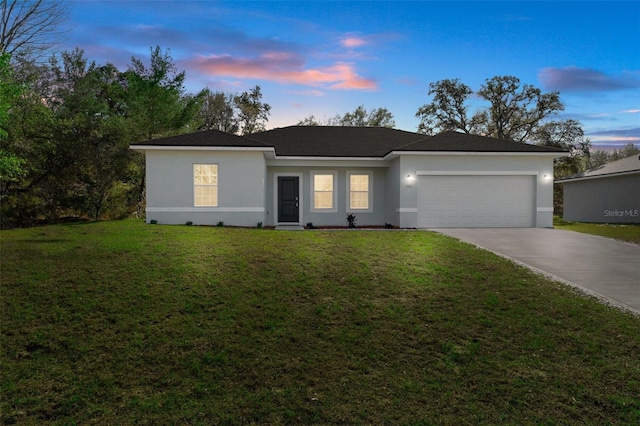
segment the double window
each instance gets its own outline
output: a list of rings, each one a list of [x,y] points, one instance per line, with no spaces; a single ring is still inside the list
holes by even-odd
[[[193,172],[194,180],[194,206],[207,206],[218,207],[218,164],[194,164]]]
[[[337,180],[337,171],[311,171],[311,182],[312,200],[311,211],[316,212],[337,212],[337,192],[336,188]],[[347,183],[346,194],[347,211],[353,211],[368,212],[372,211],[372,173],[368,171],[363,172],[359,171],[349,171],[345,174]]]

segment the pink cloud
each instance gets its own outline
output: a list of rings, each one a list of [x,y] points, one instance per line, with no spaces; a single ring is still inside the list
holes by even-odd
[[[631,110],[626,110],[620,112],[625,113],[633,114],[640,113],[640,109],[629,109]]]
[[[340,40],[341,45],[347,48],[356,48],[364,45],[369,43],[363,38],[353,36],[349,36],[344,38]]]
[[[230,55],[218,55],[202,56],[188,61],[190,66],[210,76],[231,76],[235,78],[265,80],[283,83],[294,83],[309,86],[327,86],[333,89],[345,89],[372,90],[377,87],[375,81],[361,76],[356,73],[352,64],[344,62],[337,62],[330,66],[315,68],[304,68],[304,61],[298,56],[285,52],[267,52],[255,57],[234,57]]]

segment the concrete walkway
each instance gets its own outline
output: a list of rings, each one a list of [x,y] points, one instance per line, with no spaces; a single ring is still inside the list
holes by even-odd
[[[570,231],[542,228],[467,228],[433,229],[432,230],[484,248],[576,286],[584,291],[601,296],[619,306],[640,315],[640,246],[600,237]]]

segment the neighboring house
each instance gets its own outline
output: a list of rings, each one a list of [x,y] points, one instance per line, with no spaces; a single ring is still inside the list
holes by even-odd
[[[616,161],[570,176],[556,180],[557,183],[563,184],[563,219],[570,221],[605,223],[640,223],[640,157],[638,154]]]
[[[219,224],[238,226],[281,226],[286,225],[347,226],[347,214],[356,214],[357,226],[376,226],[391,225],[403,228],[476,227],[552,227],[553,159],[567,155],[563,150],[459,133],[451,131],[431,136],[387,128],[353,127],[290,126],[241,137],[216,131],[207,131],[135,143],[130,148],[146,154],[146,219],[168,224]]]

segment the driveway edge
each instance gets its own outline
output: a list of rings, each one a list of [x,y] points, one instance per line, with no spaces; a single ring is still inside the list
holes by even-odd
[[[479,248],[490,252],[500,257],[508,260],[515,264],[526,268],[537,274],[545,277],[562,284],[566,285],[577,293],[585,296],[594,298],[603,304],[616,309],[630,314],[640,319],[640,311],[629,306],[572,282],[540,269],[501,253],[471,242],[445,234],[436,230],[430,230],[455,239],[459,241]]]

